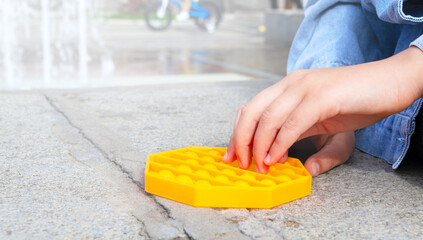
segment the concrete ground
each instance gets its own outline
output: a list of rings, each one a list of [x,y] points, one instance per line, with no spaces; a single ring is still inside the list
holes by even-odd
[[[255,57],[233,47],[233,54],[219,56],[212,54],[195,63],[208,71],[200,71],[172,84],[171,79],[182,77],[178,75],[170,75],[158,82],[122,84],[109,87],[74,89],[0,92],[0,239],[90,239],[95,238],[118,239],[405,239],[419,239],[423,234],[423,166],[410,162],[396,171],[382,160],[356,150],[347,163],[313,179],[312,195],[272,209],[223,209],[195,208],[148,194],[144,190],[144,172],[147,154],[190,146],[227,146],[236,110],[258,92],[276,81],[281,72],[255,66],[244,56]],[[262,66],[275,66],[274,59],[263,57]],[[155,74],[145,75],[143,79],[164,74],[156,69]],[[300,151],[292,155],[304,158]],[[216,73],[216,77],[208,78],[210,73]]]

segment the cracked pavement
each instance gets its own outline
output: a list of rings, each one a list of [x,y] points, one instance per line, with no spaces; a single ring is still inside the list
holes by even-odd
[[[147,154],[189,146],[226,146],[237,107],[247,101],[256,93],[270,84],[271,80],[252,80],[247,82],[192,83],[183,84],[95,89],[34,91],[26,92],[0,92],[0,239],[45,238],[177,239],[336,239],[342,238],[357,239],[365,238],[374,239],[417,239],[423,235],[423,198],[423,165],[409,163],[395,172],[384,161],[355,150],[349,162],[327,173],[313,179],[312,195],[272,209],[221,209],[195,208],[148,194],[144,190],[143,173]]]

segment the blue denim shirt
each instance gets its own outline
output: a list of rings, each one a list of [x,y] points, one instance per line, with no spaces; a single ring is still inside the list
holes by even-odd
[[[334,0],[309,0],[305,9],[305,17],[295,37],[288,60],[288,73],[297,69],[306,69],[353,65],[386,58],[404,50],[411,45],[418,47],[423,50],[423,0]],[[400,113],[391,116],[371,126],[356,131],[356,147],[372,155],[386,160],[396,169],[403,159],[410,145],[410,140],[415,128],[415,119],[422,104],[422,99],[419,99],[408,108]]]

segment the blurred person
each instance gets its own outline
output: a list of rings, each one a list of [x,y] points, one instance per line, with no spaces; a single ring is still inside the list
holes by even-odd
[[[411,0],[406,1],[398,0],[352,0],[348,1],[328,0],[310,0],[306,5],[305,17],[296,35],[291,48],[288,61],[288,74],[284,79],[262,91],[249,102],[239,108],[228,149],[222,160],[229,163],[237,158],[241,168],[247,169],[253,156],[257,172],[266,173],[269,167],[278,162],[286,162],[288,150],[295,142],[306,138],[311,140],[315,145],[317,152],[306,160],[305,166],[312,176],[317,176],[347,161],[355,147],[371,155],[384,159],[396,170],[407,154],[415,160],[423,158],[423,111],[421,107],[423,101],[423,1]]]
[[[297,8],[302,9],[302,4],[301,0],[286,0],[285,3],[285,9],[289,9],[293,8],[294,3],[295,4]],[[270,0],[270,5],[272,9],[278,9],[279,7],[279,0]]]
[[[180,13],[176,16],[176,20],[181,21],[185,21],[189,19],[190,18],[189,13],[191,6],[191,4],[192,0],[184,0],[184,2],[182,4],[182,8]]]

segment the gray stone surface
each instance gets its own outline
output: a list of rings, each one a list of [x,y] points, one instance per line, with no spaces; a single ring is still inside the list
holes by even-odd
[[[82,237],[93,238],[125,238],[142,239],[146,236],[142,225],[131,213],[133,206],[140,205],[151,199],[141,192],[127,175],[119,171],[118,167],[105,159],[101,153],[75,128],[69,125],[65,118],[52,107],[42,94],[35,93],[0,94],[1,109],[0,119],[0,238],[21,239],[37,239]]]
[[[253,80],[248,82],[228,83],[181,84],[161,86],[149,86],[125,88],[4,93],[0,93],[0,238],[74,238],[175,239],[360,239],[419,239],[423,234],[423,167],[419,165],[406,166],[395,172],[384,161],[356,151],[349,162],[327,173],[313,179],[312,194],[305,198],[271,209],[221,209],[195,208],[144,193],[143,173],[147,154],[194,145],[205,146],[226,146],[237,107],[250,99],[256,93],[272,83],[264,80],[258,81]]]

